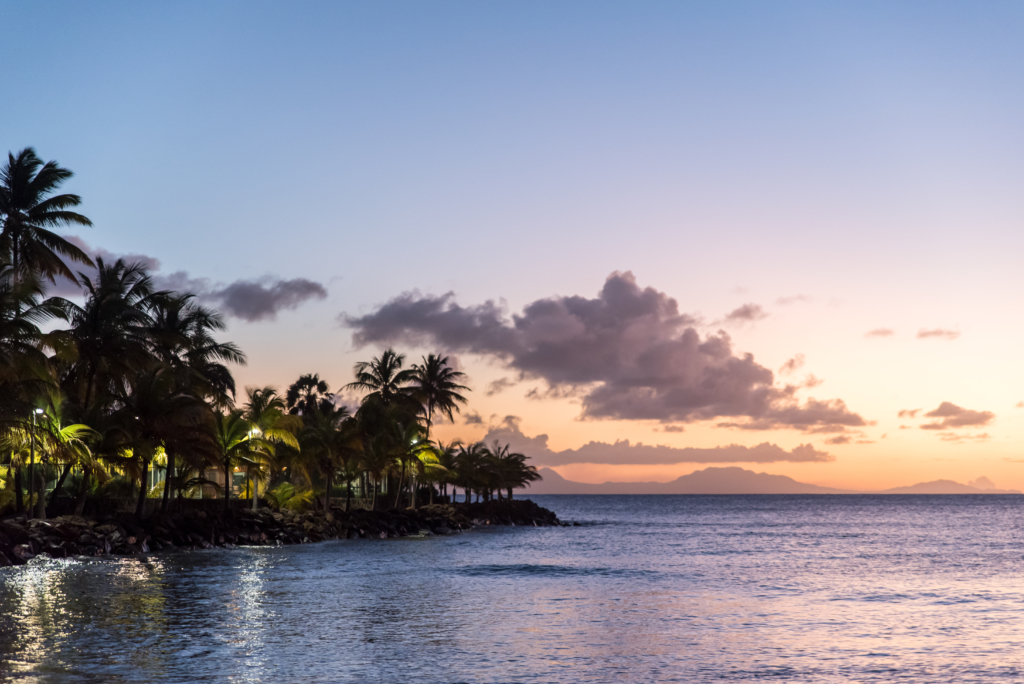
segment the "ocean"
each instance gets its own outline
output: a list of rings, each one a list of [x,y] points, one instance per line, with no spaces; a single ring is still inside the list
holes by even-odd
[[[809,682],[999,682],[1024,678],[1024,496],[879,496],[530,496],[579,528],[483,528],[450,537],[326,542],[302,546],[202,551],[84,561],[50,560],[0,570],[0,682],[719,682],[767,680]]]

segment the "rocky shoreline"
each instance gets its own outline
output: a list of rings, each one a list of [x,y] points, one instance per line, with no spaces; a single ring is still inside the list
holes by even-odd
[[[24,564],[36,557],[64,558],[146,554],[160,551],[263,546],[309,543],[335,539],[381,539],[403,537],[452,535],[475,527],[493,525],[526,526],[570,526],[558,520],[555,514],[528,499],[498,502],[427,505],[414,510],[373,511],[357,510],[347,513],[337,507],[328,512],[295,512],[264,507],[255,512],[248,508],[217,512],[191,511],[175,514],[156,514],[140,519],[130,514],[112,515],[96,520],[63,515],[50,520],[28,520],[23,516],[0,521],[0,567]]]

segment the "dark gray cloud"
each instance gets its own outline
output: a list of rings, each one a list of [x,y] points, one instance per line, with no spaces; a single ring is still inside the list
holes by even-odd
[[[519,431],[518,422],[492,427],[484,438],[484,442],[489,444],[496,440],[502,444],[509,444],[513,452],[523,453],[531,459],[531,464],[539,466],[558,466],[578,463],[646,465],[666,465],[682,463],[763,463],[786,462],[832,462],[835,457],[806,443],[788,451],[774,444],[766,442],[750,447],[735,444],[711,448],[675,447],[660,445],[647,445],[623,440],[612,443],[591,441],[577,449],[554,451],[547,446],[548,435],[542,434],[530,438]]]
[[[205,303],[213,304],[226,314],[251,322],[274,319],[281,310],[293,310],[307,301],[326,298],[327,290],[322,284],[304,278],[282,279],[270,275],[254,280],[238,280],[228,284],[212,283],[208,278],[193,278],[183,270],[165,275],[160,273],[161,265],[158,259],[142,254],[116,254],[101,248],[92,248],[77,236],[68,236],[69,240],[95,259],[99,257],[108,263],[121,259],[128,263],[140,263],[149,271],[157,288],[192,293]],[[60,296],[74,296],[82,294],[82,288],[66,279],[58,279],[57,284],[50,289],[50,294]],[[76,272],[81,271],[91,278],[95,273],[95,269],[73,268]]]
[[[751,322],[765,318],[769,316],[759,304],[748,303],[739,307],[726,315],[724,321],[730,323],[738,323]]]
[[[928,339],[933,338],[949,340],[956,340],[960,335],[959,331],[935,328],[937,329],[923,329],[919,330],[916,336],[919,339]]]
[[[990,411],[979,411],[966,409],[949,402],[943,402],[935,410],[925,413],[923,417],[941,419],[934,422],[922,425],[920,429],[929,430],[946,430],[955,428],[984,426],[990,424],[995,419],[995,414]]]
[[[680,312],[676,301],[656,289],[639,287],[631,272],[611,274],[596,298],[572,296],[535,300],[509,319],[503,308],[492,301],[468,308],[457,304],[452,293],[439,296],[405,293],[363,316],[339,316],[341,322],[353,328],[354,345],[406,343],[498,358],[523,378],[542,379],[551,391],[578,396],[584,418],[686,422],[728,417],[736,419],[737,426],[794,427],[863,426],[866,422],[838,399],[800,402],[795,395],[799,386],[776,387],[772,371],[757,363],[751,354],[735,354],[729,335],[723,331],[703,336],[694,328],[695,319]]]
[[[865,337],[869,338],[876,337],[891,337],[895,334],[893,330],[888,328],[878,328],[869,331],[865,333]]]

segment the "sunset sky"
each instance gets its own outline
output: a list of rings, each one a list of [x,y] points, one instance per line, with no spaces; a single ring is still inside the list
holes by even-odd
[[[286,386],[302,373],[317,372],[336,388],[352,380],[352,366],[392,344],[415,360],[428,351],[449,353],[469,376],[471,403],[456,423],[437,429],[442,438],[502,437],[575,481],[666,480],[711,465],[736,465],[826,486],[872,490],[947,477],[964,483],[985,475],[999,487],[1024,489],[1024,7],[1017,3],[868,2],[246,3],[6,3],[0,7],[0,139],[6,152],[29,146],[77,173],[69,185],[96,227],[74,234],[96,254],[129,255],[152,264],[161,284],[191,289],[228,314],[229,334],[251,358],[235,375],[241,383]]]

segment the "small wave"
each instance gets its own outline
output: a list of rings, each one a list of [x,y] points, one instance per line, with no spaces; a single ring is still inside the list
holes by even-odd
[[[561,576],[591,576],[614,577],[627,577],[646,576],[651,574],[647,571],[632,569],[621,569],[602,567],[576,567],[559,565],[539,564],[510,564],[506,565],[492,564],[463,567],[458,571],[462,574],[472,576],[542,576],[546,577]]]

